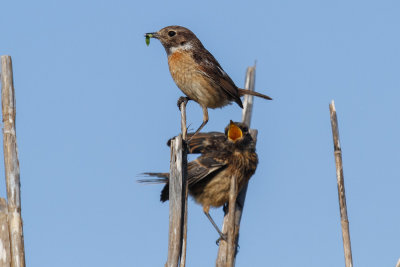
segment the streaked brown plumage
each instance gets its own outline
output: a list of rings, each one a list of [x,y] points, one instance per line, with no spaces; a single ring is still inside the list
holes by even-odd
[[[242,109],[243,107],[240,97],[246,94],[254,95],[271,101],[270,97],[259,93],[238,88],[211,53],[205,48],[195,34],[188,29],[180,26],[169,26],[153,33],[148,33],[144,36],[159,39],[167,52],[169,68],[172,77],[176,84],[187,97],[181,97],[178,101],[178,107],[182,101],[193,100],[201,105],[203,112],[203,122],[200,127],[196,130],[195,134],[199,132],[208,121],[208,112],[207,108],[221,108],[233,102],[237,103]]]
[[[230,181],[231,177],[235,174],[238,184],[238,190],[240,191],[254,173],[258,163],[258,158],[255,149],[255,144],[245,124],[231,121],[229,125],[225,128],[225,133],[213,132],[207,133],[189,134],[190,141],[188,141],[189,153],[201,153],[200,157],[188,163],[188,177],[189,193],[195,200],[195,201],[203,206],[203,210],[222,237],[222,233],[215,224],[209,214],[210,207],[220,207],[229,201]],[[139,180],[142,182],[151,182],[166,183],[161,193],[160,199],[163,203],[169,199],[169,192],[168,181],[169,173],[144,173],[150,176],[155,176],[162,179],[149,179]]]

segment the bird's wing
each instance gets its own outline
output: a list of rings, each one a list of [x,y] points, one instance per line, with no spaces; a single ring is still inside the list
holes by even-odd
[[[189,154],[197,154],[206,152],[211,151],[219,150],[219,146],[224,142],[226,138],[224,134],[225,133],[217,132],[210,132],[206,133],[197,133],[195,136],[194,133],[188,133],[187,137],[188,141]],[[169,147],[171,143],[171,140],[175,138],[174,136],[173,138],[169,139],[167,143]]]
[[[206,157],[202,156],[193,161],[191,161],[188,165],[188,182],[189,186],[199,182],[204,179],[212,175],[221,170],[227,166],[227,163],[223,161],[216,159],[212,157]]]
[[[200,53],[198,54],[194,52],[193,55],[194,60],[200,65],[200,70],[199,70],[202,74],[210,79],[218,86],[234,101],[242,108],[243,107],[237,87],[230,77],[228,75],[222,68],[218,62],[211,53],[206,50],[206,52]]]
[[[225,134],[224,134],[220,132],[209,132],[207,133],[199,133],[193,136],[193,133],[189,133],[188,136],[188,140],[189,153],[195,154],[198,153],[204,153],[210,151],[217,151],[219,150],[221,145],[226,139]]]

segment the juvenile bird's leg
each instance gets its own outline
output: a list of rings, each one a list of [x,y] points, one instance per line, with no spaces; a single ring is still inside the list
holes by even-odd
[[[181,96],[178,100],[177,103],[177,105],[180,111],[181,107],[181,105],[184,101],[185,102],[185,106],[189,100],[192,100],[188,97]]]
[[[229,203],[227,201],[223,206],[224,215],[226,215],[228,212]],[[241,203],[240,203],[238,199],[236,201],[236,208],[243,209],[243,207]]]
[[[192,136],[191,138],[193,138],[207,123],[209,118],[208,115],[208,110],[206,106],[202,106],[203,112],[203,122],[200,126]]]
[[[204,207],[203,208],[204,213],[212,224],[213,226],[216,230],[220,236],[221,237],[217,240],[216,244],[217,243],[218,245],[220,240],[225,240],[225,241],[227,240],[227,236],[221,232],[221,231],[216,224],[212,218],[209,213],[209,207],[206,206]]]
[[[227,201],[223,206],[223,211],[225,216],[228,212],[228,209],[229,205]]]

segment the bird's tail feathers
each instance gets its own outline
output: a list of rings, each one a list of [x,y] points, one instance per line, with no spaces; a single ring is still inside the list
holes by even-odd
[[[266,95],[253,91],[245,89],[238,88],[239,94],[240,96],[247,95],[245,94],[250,95],[251,95],[263,98],[268,100],[272,100],[272,98]]]
[[[156,173],[148,172],[146,173],[142,173],[142,175],[147,176],[153,177],[157,177],[158,178],[145,179],[141,179],[137,180],[138,183],[151,184],[164,184],[168,182],[169,174],[170,173]]]
[[[151,184],[165,184],[161,192],[160,199],[161,202],[165,202],[165,201],[169,200],[169,182],[168,184],[169,177],[169,173],[156,173],[148,172],[146,173],[145,173],[140,174],[144,176],[157,177],[155,178],[147,179],[143,179],[137,180],[138,183]]]

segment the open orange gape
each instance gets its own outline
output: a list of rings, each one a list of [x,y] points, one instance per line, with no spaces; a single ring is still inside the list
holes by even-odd
[[[232,141],[235,141],[239,139],[243,136],[242,130],[231,120],[229,125],[228,134],[228,139]]]

